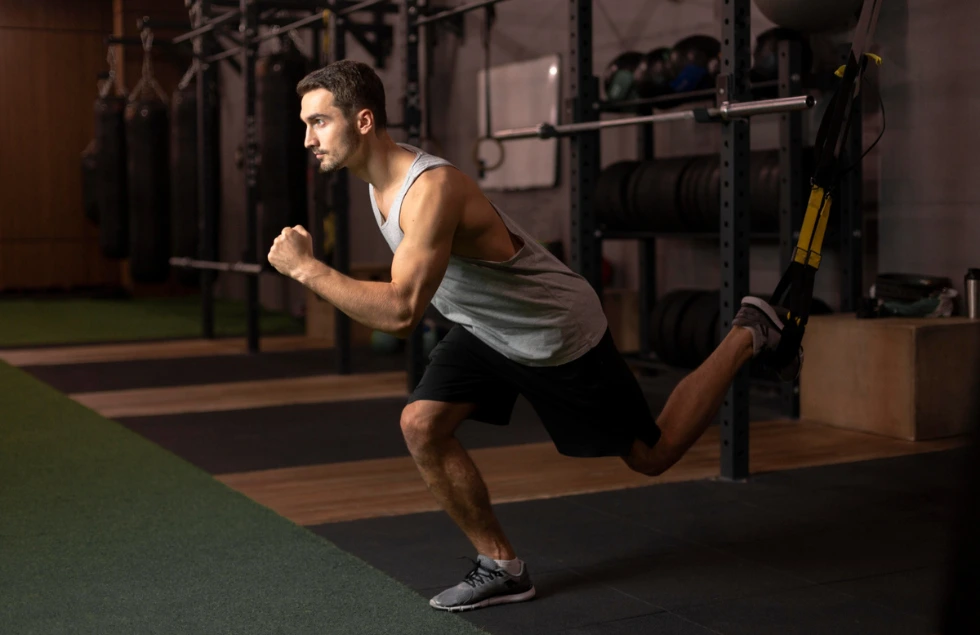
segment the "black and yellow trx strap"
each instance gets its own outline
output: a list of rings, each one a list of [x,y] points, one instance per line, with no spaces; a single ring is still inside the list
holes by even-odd
[[[807,322],[815,275],[821,261],[821,250],[832,202],[831,194],[839,183],[841,151],[848,136],[855,102],[861,87],[861,77],[865,70],[869,59],[881,64],[881,59],[869,52],[878,18],[881,0],[865,0],[855,32],[848,60],[836,73],[842,80],[823,117],[817,133],[814,147],[816,166],[811,181],[811,191],[800,234],[792,259],[771,297],[771,304],[785,307],[788,313],[782,316],[785,324],[779,347],[773,354],[772,364],[782,366],[797,355]]]

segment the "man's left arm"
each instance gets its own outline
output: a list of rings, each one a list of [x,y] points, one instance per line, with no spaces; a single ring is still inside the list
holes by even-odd
[[[446,271],[461,207],[454,179],[442,169],[421,175],[403,200],[400,221],[404,237],[393,257],[390,282],[364,281],[351,278],[312,257],[312,242],[307,232],[300,227],[284,229],[282,234],[276,238],[269,256],[270,262],[281,272],[295,279],[356,321],[368,327],[406,338],[421,320]]]

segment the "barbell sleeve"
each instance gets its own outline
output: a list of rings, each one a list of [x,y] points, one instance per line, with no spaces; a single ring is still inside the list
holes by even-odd
[[[811,95],[798,96],[736,103],[725,102],[720,109],[723,118],[735,118],[746,116],[773,114],[810,109],[815,105],[815,98]]]

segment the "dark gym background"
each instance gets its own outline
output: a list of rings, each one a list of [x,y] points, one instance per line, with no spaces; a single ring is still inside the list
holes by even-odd
[[[97,74],[106,70],[106,34],[138,39],[137,19],[147,14],[157,21],[187,22],[184,0],[0,0],[0,263],[0,293],[15,295],[131,286],[125,267],[99,253],[97,228],[86,221],[82,208],[79,156],[93,135],[92,105],[97,96]],[[879,83],[864,92],[864,148],[875,139],[882,125],[876,97],[879,90],[886,108],[888,131],[864,162],[865,290],[880,270],[920,271],[952,279],[962,293],[963,271],[977,265],[975,244],[980,228],[973,187],[976,177],[970,146],[980,132],[975,103],[980,91],[971,74],[979,65],[974,25],[980,24],[980,4],[974,0],[888,0],[883,6],[875,38],[885,65],[872,73]],[[648,50],[696,32],[718,33],[721,0],[594,0],[595,71],[625,49]],[[480,35],[481,13],[465,16],[465,38],[445,37],[437,44],[431,82],[444,88],[428,106],[436,148],[469,174],[476,175],[470,149],[477,134],[476,75],[483,63]],[[565,0],[517,0],[499,5],[492,41],[492,64],[497,65],[567,50]],[[239,260],[243,249],[242,173],[234,161],[243,128],[239,78],[222,69],[221,261]],[[954,491],[950,465],[939,455],[880,465],[863,489],[878,492],[882,526],[889,508],[901,520],[909,510],[907,492],[891,495],[906,479],[917,484],[923,524],[931,527],[933,508],[951,509],[934,491]],[[561,179],[557,188],[520,193],[493,193],[494,200],[540,239],[568,241],[568,145],[562,143]],[[715,242],[662,239],[658,248],[657,287],[661,294],[678,287],[716,287],[719,276]],[[353,263],[387,262],[391,256],[374,223],[363,182],[351,181],[351,247]],[[719,133],[717,127],[682,122],[657,128],[657,157],[716,152]],[[839,511],[841,491],[850,490],[866,465],[842,470],[771,476],[762,488],[805,482],[830,482],[827,506]],[[614,266],[614,288],[637,288],[636,241],[607,242],[604,253]],[[301,288],[280,278],[263,277],[261,299],[266,308],[301,312],[304,298]],[[780,273],[775,245],[752,245],[752,289],[772,289]],[[399,120],[403,87],[400,29],[396,29],[394,53],[380,73],[386,81],[390,119]],[[384,520],[322,527],[317,532],[352,552],[369,530],[390,531]],[[788,487],[772,505],[781,515],[813,520],[825,512],[819,503]],[[623,128],[602,133],[603,165],[634,156],[636,130]],[[154,49],[154,73],[166,94],[172,94],[188,63]],[[858,554],[889,546],[871,531],[862,543],[843,525],[827,550],[838,556],[848,546]],[[829,251],[814,294],[834,306],[838,297],[835,252]],[[132,46],[115,48],[122,62],[121,84],[131,90],[140,76],[142,50]],[[726,529],[763,541],[768,517],[745,513]],[[775,122],[761,116],[751,124],[754,148],[774,148],[779,134]],[[831,66],[847,35],[830,32],[814,45],[818,61]],[[945,575],[935,563],[923,577],[937,592],[913,608],[933,615]],[[926,586],[913,578],[889,582],[895,609],[908,608],[903,592]],[[560,503],[577,522],[584,506],[599,514],[604,503],[597,496]],[[243,277],[221,276],[218,296],[238,300],[244,297]],[[912,560],[946,545],[934,540],[898,545]],[[362,555],[394,562],[400,553],[380,552],[361,541]],[[635,492],[622,495],[641,518],[650,507]],[[417,530],[432,537],[432,526],[459,541],[441,517]],[[677,496],[679,508],[691,503],[690,489],[663,489],[664,497]],[[629,578],[614,570],[599,576],[603,592],[614,595],[605,585]],[[805,116],[810,140],[824,110],[819,107]],[[752,7],[753,34],[773,26]],[[551,587],[572,591],[582,582],[569,575]],[[347,46],[352,59],[372,60],[352,39]],[[776,556],[792,561],[799,551],[791,541]],[[962,529],[954,546],[970,547],[972,534]],[[415,580],[416,590],[444,583],[440,568],[438,581]],[[559,514],[544,514],[545,520],[564,530]],[[183,31],[158,29],[156,35],[161,41]],[[833,614],[818,602],[813,616]],[[799,511],[780,508],[786,502],[800,502]],[[772,542],[759,547],[761,555],[774,552]],[[820,569],[825,554],[816,555],[813,565]],[[552,610],[580,609],[569,603]],[[862,587],[857,576],[848,588]],[[202,487],[203,478],[187,487]]]
[[[187,22],[182,0],[43,0],[0,0],[0,56],[5,62],[0,81],[3,114],[0,123],[0,290],[57,289],[119,283],[124,272],[98,254],[95,229],[86,222],[80,208],[78,157],[92,135],[92,104],[97,95],[96,74],[106,69],[104,35],[109,32],[137,38],[136,20],[144,15]],[[962,282],[962,272],[971,266],[980,219],[973,211],[973,166],[968,154],[980,123],[969,115],[973,97],[980,89],[969,79],[978,57],[959,53],[975,48],[972,26],[980,22],[980,5],[969,0],[943,2],[893,0],[883,5],[876,39],[886,63],[878,71],[889,131],[864,162],[867,261],[864,275],[869,284],[878,269],[924,271]],[[669,44],[692,32],[715,32],[719,18],[718,3],[707,0],[672,1],[606,0],[596,3],[594,15],[595,57],[597,69],[627,48],[641,50]],[[436,51],[434,83],[446,87],[446,97],[432,102],[432,132],[447,157],[472,175],[477,171],[469,156],[476,129],[476,72],[481,65],[480,14],[466,15],[466,39],[443,38]],[[561,0],[499,4],[492,42],[492,64],[502,64],[566,49],[567,21],[558,17]],[[223,70],[222,115],[222,258],[234,260],[241,254],[241,173],[231,159],[240,141],[242,108],[234,74]],[[716,248],[712,243],[663,240],[658,252],[658,289],[663,292],[677,286],[715,286],[718,278]],[[526,193],[495,193],[495,198],[542,240],[567,240],[567,178],[562,178],[557,188]],[[391,257],[372,222],[363,185],[352,183],[352,262],[384,262]],[[683,123],[658,128],[657,157],[709,152],[716,147],[717,127]],[[615,287],[636,287],[635,242],[607,242],[605,255],[615,265]],[[752,288],[772,288],[780,271],[775,246],[762,244],[752,248]],[[608,164],[634,153],[631,128],[603,132],[602,163]],[[403,87],[397,28],[395,51],[385,70],[391,117],[397,120]],[[284,297],[281,280],[263,279],[262,302],[269,308],[297,308],[303,296],[296,290]],[[156,77],[170,93],[187,67],[157,49],[154,58]],[[832,252],[819,275],[816,295],[833,304],[838,297]],[[758,117],[751,128],[754,147],[774,147],[777,131],[774,123]],[[138,47],[117,47],[125,56],[125,84],[130,90],[139,77],[142,55]],[[871,89],[865,97],[865,148],[881,129]],[[243,296],[243,279],[227,276],[220,280],[218,293],[231,299]],[[753,6],[753,34],[772,26]],[[356,43],[348,43],[349,56],[370,61]],[[833,34],[826,35],[826,49],[816,55],[833,56]],[[818,108],[808,118],[816,122],[823,111]],[[156,36],[164,39],[176,33],[160,30]]]

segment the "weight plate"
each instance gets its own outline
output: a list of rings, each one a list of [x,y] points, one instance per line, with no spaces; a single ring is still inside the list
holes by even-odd
[[[698,203],[702,226],[709,232],[718,231],[720,218],[720,196],[712,199],[711,188],[711,181],[715,170],[717,169],[720,177],[720,158],[716,156],[711,156],[706,159],[699,183],[699,205]]]
[[[719,228],[720,224],[721,190],[721,166],[719,161],[713,165],[708,184],[709,198],[711,202],[712,218],[711,222],[714,227]]]
[[[682,185],[683,215],[685,227],[688,231],[700,231],[700,216],[697,203],[697,183],[700,171],[703,161],[703,157],[694,157],[684,172]]]
[[[636,161],[620,161],[612,164],[600,171],[594,194],[595,209],[597,216],[608,229],[626,229],[624,225],[627,221],[627,188],[631,175],[640,163]]]
[[[696,218],[692,216],[694,213],[694,206],[692,193],[694,192],[692,185],[694,172],[698,164],[698,157],[688,157],[684,167],[679,176],[677,184],[677,208],[678,216],[685,231],[693,231],[696,224]]]
[[[704,333],[709,329],[713,316],[713,308],[716,304],[715,299],[715,291],[702,291],[690,304],[681,317],[678,329],[678,365],[688,368],[695,368],[706,358],[701,356],[701,342]]]
[[[695,357],[698,365],[704,362],[718,345],[718,324],[720,313],[720,295],[718,291],[713,290],[706,293],[706,297],[699,303],[697,332],[693,346]]]
[[[680,188],[682,176],[690,161],[689,157],[678,157],[664,161],[658,181],[660,188],[660,194],[668,203],[662,213],[660,225],[664,228],[663,231],[679,231],[684,230],[682,206],[680,199]]]
[[[719,332],[720,318],[720,301],[714,305],[715,308],[710,321],[710,327],[704,334],[704,339],[702,340],[700,349],[703,359],[707,359],[720,343],[721,337]]]
[[[660,342],[662,351],[658,351],[658,355],[664,363],[674,366],[680,365],[682,358],[682,353],[679,341],[679,329],[683,317],[691,303],[698,298],[702,291],[691,289],[679,289],[671,292],[667,297],[669,304],[665,309],[661,326]]]
[[[642,194],[649,168],[649,161],[644,161],[639,163],[631,175],[627,187],[627,201],[623,227],[632,230],[638,230],[643,229],[644,217],[648,212],[645,205],[641,204]]]
[[[651,161],[644,162],[639,175],[635,183],[630,197],[634,219],[634,225],[639,229],[650,231],[659,231],[664,208],[670,206],[672,201],[662,194],[659,182],[661,161]]]
[[[667,313],[671,308],[677,295],[676,290],[665,294],[658,299],[655,304],[650,316],[649,327],[652,351],[662,360],[664,356],[664,325]]]

